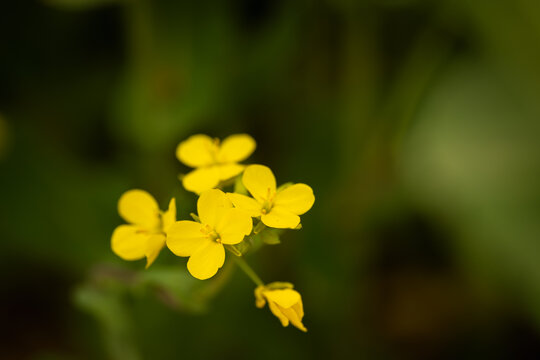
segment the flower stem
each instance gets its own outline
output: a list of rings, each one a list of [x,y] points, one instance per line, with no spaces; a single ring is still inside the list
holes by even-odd
[[[237,256],[233,257],[233,258],[239,266],[254,283],[259,286],[264,286],[263,282],[260,278],[255,272],[247,263],[242,257],[235,257]]]

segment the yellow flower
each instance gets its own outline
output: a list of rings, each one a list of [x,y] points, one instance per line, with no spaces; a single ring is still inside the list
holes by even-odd
[[[270,310],[281,322],[284,327],[288,326],[290,323],[302,331],[307,332],[307,330],[303,324],[302,321],[304,314],[301,296],[298,292],[292,289],[292,284],[282,283],[273,283],[265,286],[259,286],[255,289],[256,305],[259,308],[263,308],[267,301]]]
[[[118,209],[120,216],[131,225],[120,225],[114,230],[111,241],[111,245],[113,252],[125,260],[136,260],[146,257],[147,261],[146,269],[152,264],[165,244],[167,230],[176,220],[176,206],[174,197],[170,202],[167,212],[161,212],[155,199],[148,192],[141,190],[130,190],[123,194],[118,203]]]
[[[246,134],[232,135],[228,137],[220,144],[219,139],[213,139],[205,135],[199,134],[192,136],[179,144],[176,151],[176,155],[179,160],[186,165],[195,169],[183,177],[182,182],[185,189],[199,194],[206,190],[213,189],[222,181],[230,179],[236,176],[242,172],[245,166],[237,163],[244,160],[250,156],[256,147],[256,143],[252,137]]]
[[[197,209],[200,222],[190,221],[179,221],[173,224],[168,231],[167,246],[176,255],[189,258],[187,265],[189,272],[197,279],[204,280],[213,277],[224,263],[225,251],[223,244],[232,245],[242,242],[245,236],[250,234],[252,229],[252,221],[250,216],[241,210],[235,209],[223,191],[216,189],[212,189],[201,193],[197,203]]]
[[[245,169],[242,180],[245,187],[251,194],[253,198],[244,195],[233,193],[228,194],[235,207],[246,211],[253,217],[261,217],[261,220],[266,226],[274,228],[295,228],[300,224],[300,219],[299,215],[306,213],[312,206],[315,200],[312,189],[308,185],[299,183],[278,189],[276,189],[276,181],[273,173],[268,167],[261,165],[250,165]]]

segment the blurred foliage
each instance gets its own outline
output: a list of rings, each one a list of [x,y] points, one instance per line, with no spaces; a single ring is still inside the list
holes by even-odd
[[[7,123],[1,115],[0,116],[0,160],[4,157],[6,152],[9,145],[9,130],[7,124]]]
[[[3,356],[9,359],[169,359],[178,357],[255,359],[342,358],[439,359],[454,358],[537,358],[540,354],[540,127],[540,4],[534,0],[365,0],[287,1],[45,0],[37,2],[11,1],[0,4],[0,43],[4,44],[0,65],[0,210],[3,317],[8,325]],[[282,234],[278,246],[264,246],[249,259],[265,281],[291,281],[303,295],[308,334],[282,328],[272,314],[254,307],[253,286],[243,274],[226,270],[224,279],[199,283],[185,273],[185,261],[163,251],[154,266],[145,272],[143,263],[125,263],[113,256],[109,244],[111,232],[122,220],[115,214],[118,197],[129,188],[143,188],[154,194],[163,207],[172,195],[177,198],[179,218],[188,219],[196,199],[181,188],[177,175],[186,171],[173,156],[176,144],[197,131],[220,137],[238,132],[249,132],[259,143],[252,162],[272,165],[279,179],[311,184],[317,198],[314,208],[303,219],[303,231]],[[259,244],[276,242],[275,234],[262,232]]]

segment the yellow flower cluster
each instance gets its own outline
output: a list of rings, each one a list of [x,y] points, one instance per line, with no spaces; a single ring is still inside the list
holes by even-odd
[[[261,235],[274,229],[299,229],[301,216],[313,206],[315,199],[312,188],[305,184],[287,184],[277,187],[275,176],[269,167],[261,165],[244,165],[239,163],[251,155],[257,145],[250,135],[242,134],[229,136],[223,142],[201,134],[192,136],[178,145],[176,153],[178,159],[186,165],[195,169],[180,178],[184,188],[199,195],[197,203],[197,215],[192,214],[194,220],[177,220],[175,198],[171,199],[167,211],[161,211],[155,199],[144,190],[130,190],[123,194],[118,203],[118,212],[129,225],[120,225],[113,232],[111,246],[114,253],[125,260],[136,260],[146,258],[146,268],[153,263],[165,245],[177,256],[188,257],[187,268],[192,277],[203,280],[213,277],[224,264],[227,249],[233,254],[239,265],[256,284],[255,294],[257,307],[263,307],[267,302],[272,313],[286,326],[290,323],[302,331],[307,331],[302,323],[303,307],[300,294],[292,288],[292,284],[276,282],[265,285],[241,257]],[[225,192],[221,190],[240,181],[247,192]],[[242,252],[238,248],[243,243]]]

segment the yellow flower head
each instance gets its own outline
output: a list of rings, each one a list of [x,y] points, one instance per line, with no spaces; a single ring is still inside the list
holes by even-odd
[[[118,203],[118,209],[120,216],[131,225],[120,225],[114,230],[111,241],[111,245],[113,252],[125,260],[136,260],[146,257],[147,261],[146,269],[152,264],[165,244],[167,230],[176,220],[176,206],[174,197],[170,202],[167,212],[161,212],[155,199],[148,192],[141,190],[130,190],[123,194]]]
[[[207,190],[215,188],[222,181],[230,179],[242,172],[245,166],[237,163],[244,160],[250,156],[256,147],[256,143],[251,136],[244,134],[233,135],[228,137],[220,144],[219,139],[213,139],[205,135],[199,134],[192,136],[178,145],[176,152],[177,158],[186,165],[195,169],[183,177],[182,182],[185,189],[199,194]]]
[[[259,286],[255,289],[256,305],[258,308],[262,308],[268,302],[269,309],[281,322],[284,327],[288,326],[290,323],[302,331],[307,332],[307,330],[303,324],[302,321],[304,314],[301,296],[298,292],[292,289],[292,284],[282,283],[272,283],[265,286]]]
[[[244,195],[233,193],[227,194],[236,207],[246,211],[253,217],[261,217],[261,220],[266,226],[274,228],[295,228],[300,224],[300,219],[299,215],[306,213],[312,206],[315,200],[312,188],[305,184],[294,184],[280,189],[276,189],[276,181],[273,173],[268,167],[261,165],[250,165],[245,169],[242,180],[245,187],[251,194],[253,198]]]
[[[223,191],[216,189],[212,189],[201,193],[197,203],[197,209],[200,222],[190,221],[179,221],[173,224],[168,231],[167,246],[176,255],[189,258],[187,265],[189,272],[197,279],[204,280],[213,277],[224,263],[225,255],[224,245],[233,245],[242,242],[245,236],[250,234],[252,229],[252,221],[250,216],[241,210],[235,209]]]

